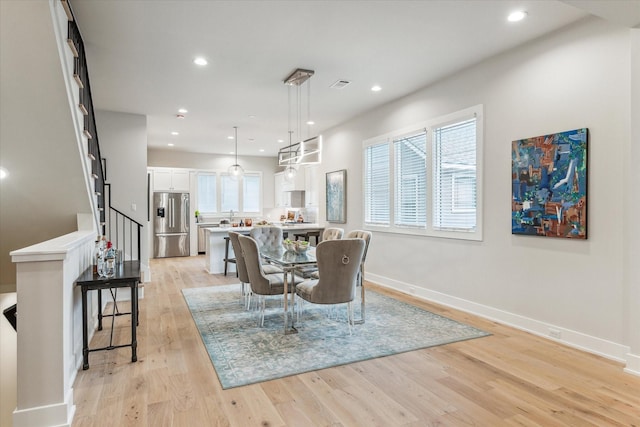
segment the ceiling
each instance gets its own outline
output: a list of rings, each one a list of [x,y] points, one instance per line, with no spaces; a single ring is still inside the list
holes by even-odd
[[[640,0],[598,1],[577,0],[557,1],[553,0],[363,1],[275,1],[139,0],[117,1],[70,0],[85,42],[94,104],[97,109],[146,115],[148,120],[148,146],[163,149],[227,155],[234,151],[233,127],[238,126],[238,155],[275,156],[279,148],[287,146],[290,115],[294,142],[330,128],[380,105],[409,94],[462,69],[594,14],[631,28],[640,23]],[[296,68],[312,69],[316,73],[300,88],[301,106],[296,108],[297,86],[291,88],[292,104],[288,100],[289,87],[282,82]],[[528,18],[518,23],[506,22],[507,14],[518,9],[527,10]],[[206,57],[208,65],[200,68],[192,62],[196,56]],[[338,79],[352,82],[342,89],[329,88]],[[183,119],[176,118],[181,107],[188,110]],[[305,125],[309,111],[315,126]],[[296,116],[299,111],[303,123],[298,130]],[[372,85],[381,85],[382,91],[371,92]]]

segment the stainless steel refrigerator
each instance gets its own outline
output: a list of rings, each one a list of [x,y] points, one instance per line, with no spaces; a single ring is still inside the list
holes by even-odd
[[[154,258],[185,256],[190,256],[189,231],[190,224],[189,193],[161,192],[155,192],[153,202],[154,226]]]

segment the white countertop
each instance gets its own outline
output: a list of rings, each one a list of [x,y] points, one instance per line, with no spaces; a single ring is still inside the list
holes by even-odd
[[[323,228],[317,223],[303,223],[299,224],[286,224],[282,225],[278,224],[274,224],[273,226],[281,227],[284,231],[307,229],[318,229]],[[215,226],[217,227],[205,227],[205,231],[206,230],[213,233],[227,233],[228,231],[245,232],[251,231],[250,230],[255,227],[233,227],[229,226],[223,227]]]

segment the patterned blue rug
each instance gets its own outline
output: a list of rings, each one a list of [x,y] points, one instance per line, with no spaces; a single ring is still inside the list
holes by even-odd
[[[299,334],[283,335],[283,316],[280,296],[268,299],[264,327],[257,327],[258,311],[245,311],[240,302],[240,285],[233,285],[183,289],[183,294],[224,389],[275,379],[297,374],[418,349],[486,336],[486,332],[371,291],[367,291],[366,320],[364,324],[354,326],[350,336],[346,319],[346,305],[339,306],[331,312],[328,306],[305,304],[302,318],[296,324]]]

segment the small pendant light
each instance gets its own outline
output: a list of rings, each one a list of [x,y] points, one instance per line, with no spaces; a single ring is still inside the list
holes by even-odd
[[[231,165],[228,169],[228,173],[231,179],[236,180],[240,179],[244,174],[244,170],[238,163],[238,145],[237,126],[234,126],[235,134],[235,164]]]
[[[288,166],[285,168],[284,173],[284,180],[287,182],[292,182],[296,179],[297,169],[291,165],[291,159],[292,153],[291,149],[292,145],[292,135],[293,131],[291,129],[289,132],[289,155]]]

